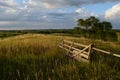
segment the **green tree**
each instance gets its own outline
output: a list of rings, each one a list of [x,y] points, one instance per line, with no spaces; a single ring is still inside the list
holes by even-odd
[[[99,19],[95,18],[97,17],[92,16],[90,17],[89,18],[84,20],[82,19],[78,19],[77,23],[79,24],[76,24],[80,27],[85,28],[87,30],[91,28],[96,27],[96,26],[99,22]]]
[[[112,24],[110,22],[104,21],[102,22],[103,30],[105,31],[113,29],[112,28]]]
[[[77,24],[78,22],[77,26],[81,27],[81,28],[85,26],[85,21],[82,19],[78,19]]]
[[[76,25],[84,29],[88,30],[90,26],[90,21],[88,19],[82,20],[84,19],[78,19],[77,23],[78,21],[78,24]]]
[[[77,25],[80,29],[80,30],[77,28],[75,28],[75,32],[78,33],[79,33],[86,36],[88,38],[93,38],[96,39],[94,38],[105,40],[111,40],[112,41],[117,40],[117,37],[115,32],[112,32],[112,24],[111,23],[106,21],[100,22],[101,21],[97,18],[93,16],[88,17],[90,18],[84,19],[78,19],[77,24]],[[114,34],[114,38],[113,36]],[[78,32],[79,31],[81,32]]]
[[[95,18],[97,17],[92,16],[87,19],[88,21],[89,19],[90,24],[88,25],[92,27],[91,28],[96,26],[99,22],[99,19]]]

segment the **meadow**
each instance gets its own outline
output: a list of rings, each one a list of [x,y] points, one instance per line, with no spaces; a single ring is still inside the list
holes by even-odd
[[[114,42],[107,42],[99,40],[94,40],[83,38],[84,37],[79,38],[67,36],[61,36],[53,34],[49,35],[50,34],[23,34],[25,35],[20,35],[12,37],[8,37],[3,39],[0,39],[0,80],[120,80],[120,59],[112,56],[113,55],[105,55],[101,53],[95,52],[94,53],[92,58],[92,62],[88,63],[82,63],[70,58],[71,57],[66,56],[66,51],[62,50],[56,45],[60,42],[61,38],[62,38],[80,43],[86,44],[90,44],[92,43],[98,48],[110,51],[114,53],[120,54],[120,41]]]

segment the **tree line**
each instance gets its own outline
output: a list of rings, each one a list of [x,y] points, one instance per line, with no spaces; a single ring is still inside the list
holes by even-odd
[[[90,17],[86,19],[78,19],[77,22],[77,27],[74,28],[74,32],[75,34],[79,34],[84,37],[89,38],[96,39],[100,39],[106,41],[117,41],[117,36],[116,32],[112,30],[112,24],[110,22],[104,21],[101,22],[99,19],[93,16]]]

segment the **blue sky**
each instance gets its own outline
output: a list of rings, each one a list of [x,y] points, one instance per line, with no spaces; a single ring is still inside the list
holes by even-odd
[[[0,17],[0,30],[4,30],[23,29],[66,29],[73,28],[75,27],[77,23],[76,24],[77,19],[82,18],[87,18],[91,16],[95,16],[101,20],[101,21],[104,20],[109,21],[113,24],[113,28],[118,29],[120,29],[120,0],[0,0],[0,12],[1,10]]]
[[[106,3],[99,3],[95,4],[83,5],[84,8],[91,11],[95,12],[97,14],[104,14],[106,10],[111,8],[113,6],[119,3],[117,2],[108,2]]]

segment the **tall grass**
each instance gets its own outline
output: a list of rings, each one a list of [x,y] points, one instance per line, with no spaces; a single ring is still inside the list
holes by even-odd
[[[63,50],[59,49],[56,45],[58,41],[59,41],[61,37],[59,36],[46,35],[34,34],[26,34],[28,35],[23,35],[10,38],[7,38],[3,40],[0,40],[0,80],[119,80],[120,78],[120,59],[117,59],[111,56],[107,57],[105,56],[107,55],[97,55],[97,53],[96,52],[93,56],[93,62],[92,62],[89,64],[78,62],[73,59],[72,59],[65,55],[66,52]],[[83,42],[83,39],[70,37],[66,37],[66,39],[73,40],[77,41],[75,42],[80,42],[89,44],[91,42],[88,40],[84,40]],[[97,44],[102,44],[98,41],[99,43]],[[106,42],[105,46],[107,44]]]

